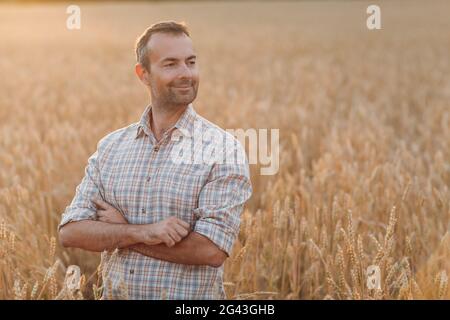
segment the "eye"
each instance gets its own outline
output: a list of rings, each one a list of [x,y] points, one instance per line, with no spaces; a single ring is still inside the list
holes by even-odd
[[[195,65],[196,63],[196,61],[194,60],[192,60],[190,61],[189,62],[190,65]]]
[[[171,67],[175,65],[175,63],[171,63],[164,65],[164,67]]]

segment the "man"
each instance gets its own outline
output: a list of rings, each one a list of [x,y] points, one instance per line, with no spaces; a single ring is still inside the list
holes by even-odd
[[[199,72],[191,38],[185,25],[174,22],[161,22],[150,27],[139,37],[136,46],[137,62],[135,72],[144,85],[150,89],[151,101],[138,122],[110,133],[98,142],[97,150],[89,159],[82,182],[78,185],[74,199],[64,212],[59,228],[60,241],[64,247],[74,247],[102,253],[102,260],[108,262],[103,294],[103,299],[129,298],[134,299],[225,299],[223,284],[223,263],[229,255],[239,230],[241,212],[252,191],[245,151],[236,139],[195,112],[191,103],[196,99],[199,82]],[[245,161],[224,161],[212,155],[225,154]],[[190,161],[180,163],[179,154]],[[192,161],[200,155],[203,162]],[[210,138],[213,131],[215,139]]]

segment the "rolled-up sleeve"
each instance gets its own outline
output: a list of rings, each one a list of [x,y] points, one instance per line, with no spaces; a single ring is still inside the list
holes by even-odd
[[[194,210],[197,220],[195,224],[194,231],[207,237],[229,256],[234,242],[239,232],[241,214],[246,201],[251,197],[252,188],[247,160],[240,164],[214,164],[207,182],[202,189],[199,196],[199,206]]]
[[[95,220],[97,210],[94,203],[93,204],[92,199],[99,199],[103,197],[101,196],[103,188],[101,184],[99,166],[99,153],[101,144],[103,139],[97,144],[97,150],[89,157],[87,166],[85,168],[85,175],[80,183],[76,188],[75,195],[70,205],[66,207],[61,219],[60,223],[58,226],[58,230],[67,223],[74,221],[78,221],[90,219],[91,220]]]

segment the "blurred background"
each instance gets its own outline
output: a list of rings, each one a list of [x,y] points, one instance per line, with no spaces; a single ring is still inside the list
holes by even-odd
[[[229,299],[449,299],[450,247],[449,225],[450,211],[450,2],[437,1],[243,1],[165,1],[111,2],[9,1],[0,4],[0,299],[55,299],[64,288],[64,276],[69,265],[79,265],[82,275],[82,298],[95,299],[101,290],[101,279],[98,275],[99,255],[60,247],[57,237],[57,226],[65,207],[69,205],[83,176],[88,157],[95,152],[98,140],[110,132],[137,121],[150,100],[146,90],[134,74],[134,44],[137,37],[152,24],[164,20],[185,21],[191,31],[201,71],[199,94],[193,106],[198,113],[224,128],[280,128],[280,170],[275,176],[261,176],[259,163],[251,166],[254,193],[243,213],[240,233],[231,256],[225,264],[225,288]],[[381,7],[381,30],[368,30],[366,9],[371,3]],[[381,269],[381,290],[371,290],[366,286],[366,268],[375,264]],[[81,29],[66,29],[67,6],[77,4],[81,10]]]

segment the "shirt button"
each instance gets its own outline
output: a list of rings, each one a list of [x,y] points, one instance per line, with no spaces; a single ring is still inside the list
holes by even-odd
[[[134,269],[131,269],[129,270],[130,274],[134,274]]]
[[[155,146],[154,149],[155,152],[158,152],[159,148],[158,146]]]
[[[143,214],[145,213],[145,209],[143,207],[141,210],[142,215]]]

